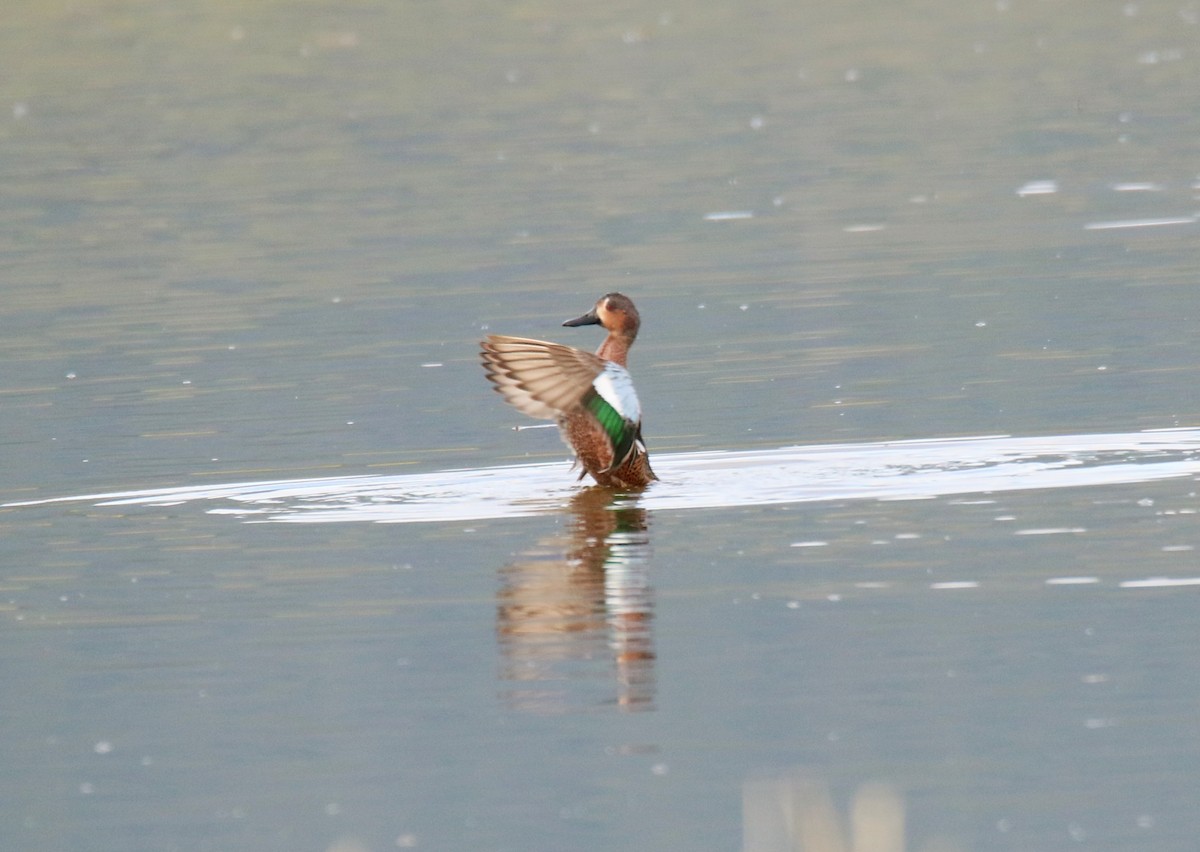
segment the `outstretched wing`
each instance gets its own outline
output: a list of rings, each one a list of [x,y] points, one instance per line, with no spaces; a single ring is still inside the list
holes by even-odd
[[[593,389],[593,381],[605,371],[606,362],[593,354],[560,344],[524,338],[490,335],[481,344],[482,359],[488,377],[507,402],[526,415],[541,419],[555,419],[579,405]]]

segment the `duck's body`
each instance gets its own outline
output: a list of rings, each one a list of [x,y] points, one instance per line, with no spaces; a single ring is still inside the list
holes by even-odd
[[[591,312],[562,324],[566,326],[601,324],[609,333],[596,354],[545,341],[490,334],[481,344],[483,363],[489,379],[510,404],[531,417],[555,420],[565,441],[573,450],[584,474],[589,474],[602,486],[625,489],[642,489],[657,478],[649,466],[647,450],[641,436],[641,408],[626,364],[628,351],[636,337],[641,320],[631,300],[619,293],[611,293],[601,298]]]

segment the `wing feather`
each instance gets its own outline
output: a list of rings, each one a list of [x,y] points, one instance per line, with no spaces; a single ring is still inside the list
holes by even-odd
[[[482,360],[488,377],[507,402],[526,415],[541,419],[558,419],[563,413],[576,407],[591,390],[595,379],[604,371],[605,362],[596,355],[563,345],[544,341],[490,334],[481,344]]]

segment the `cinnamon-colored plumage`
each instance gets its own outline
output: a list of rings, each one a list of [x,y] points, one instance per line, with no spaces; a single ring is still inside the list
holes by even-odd
[[[570,327],[599,323],[609,334],[594,355],[562,344],[490,334],[481,344],[483,363],[489,379],[510,404],[531,417],[556,420],[565,442],[573,449],[584,474],[589,474],[602,486],[631,490],[642,489],[657,478],[649,466],[647,450],[641,436],[641,409],[626,365],[629,349],[636,338],[641,320],[631,300],[617,292],[601,297],[591,312],[562,324]]]

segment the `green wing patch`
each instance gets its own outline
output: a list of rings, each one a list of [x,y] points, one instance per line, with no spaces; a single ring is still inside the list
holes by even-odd
[[[636,425],[629,422],[601,396],[594,391],[585,402],[585,406],[596,418],[608,436],[613,447],[613,465],[615,466],[625,458],[631,448],[637,432]]]

